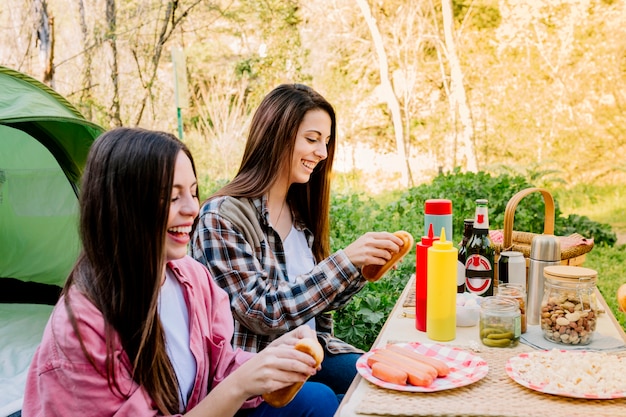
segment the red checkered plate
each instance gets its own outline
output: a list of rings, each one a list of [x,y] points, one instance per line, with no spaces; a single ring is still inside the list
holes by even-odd
[[[385,382],[373,376],[371,369],[367,364],[367,358],[380,349],[375,349],[362,355],[358,360],[356,364],[357,370],[365,379],[374,384],[381,387],[400,391],[415,392],[432,392],[446,390],[461,387],[474,383],[487,375],[489,368],[487,363],[480,357],[470,352],[454,347],[448,345],[413,342],[414,343],[398,343],[397,346],[409,347],[416,352],[428,356],[444,361],[450,368],[450,373],[445,377],[438,377],[430,386],[424,387],[414,386],[409,384],[405,385],[401,385]]]
[[[529,352],[521,353],[508,359],[505,368],[508,375],[516,382],[529,389],[548,394],[573,398],[594,399],[613,399],[626,397],[626,382],[623,378],[626,367],[626,358],[621,358],[617,356],[609,356],[604,352],[553,350]]]

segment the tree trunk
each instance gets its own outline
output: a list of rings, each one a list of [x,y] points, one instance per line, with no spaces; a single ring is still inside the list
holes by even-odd
[[[412,179],[409,175],[409,162],[406,155],[400,106],[392,86],[389,75],[388,61],[381,34],[373,17],[367,0],[356,0],[362,12],[372,36],[376,52],[378,56],[379,72],[381,80],[381,86],[385,101],[386,101],[392,116],[395,138],[396,149],[398,156],[406,163],[401,170],[401,181],[408,186],[412,186]]]
[[[89,34],[87,25],[84,0],[77,0],[79,19],[82,39],[83,55],[84,56],[82,65],[83,69],[81,95],[79,105],[82,113],[86,119],[90,120],[93,118],[92,105],[93,100],[91,91],[92,77],[91,69],[92,67],[92,55],[91,48],[89,44]]]
[[[113,86],[113,93],[112,102],[109,114],[110,119],[113,126],[122,126],[120,107],[118,57],[116,38],[117,37],[116,10],[116,5],[115,0],[106,0],[106,20],[108,32],[106,38],[111,50],[111,78]]]
[[[34,0],[33,7],[34,5],[35,25],[35,29],[37,33],[37,38],[39,45],[39,56],[41,64],[44,69],[42,78],[42,82],[55,89],[54,76],[54,17],[49,14],[46,0]]]
[[[139,126],[149,99],[154,95],[152,89],[157,76],[158,66],[162,55],[162,51],[165,44],[169,39],[178,25],[187,17],[193,8],[202,2],[202,0],[196,0],[185,9],[181,11],[177,14],[180,5],[178,0],[175,0],[168,3],[162,25],[159,32],[152,57],[150,61],[151,65],[148,71],[149,75],[143,78],[137,52],[134,48],[132,51],[140,74],[140,79],[145,80],[143,83],[145,89],[145,93],[142,99],[138,113],[135,119],[135,124]]]
[[[454,23],[451,0],[442,0],[443,28],[448,60],[450,67],[450,74],[451,82],[449,99],[451,106],[451,115],[454,127],[456,132],[457,116],[458,114],[458,121],[461,125],[461,132],[456,133],[455,143],[451,148],[454,149],[452,167],[459,166],[471,172],[477,172],[477,165],[473,141],[474,137],[474,129],[463,81],[463,75],[458,57],[453,33],[454,31]]]

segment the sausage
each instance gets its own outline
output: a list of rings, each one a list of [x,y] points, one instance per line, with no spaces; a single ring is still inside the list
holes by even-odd
[[[407,385],[408,374],[405,372],[395,367],[390,365],[383,362],[375,362],[371,367],[373,376],[383,381],[399,385]]]
[[[292,400],[302,387],[305,382],[301,381],[272,392],[263,394],[262,398],[270,405],[277,408],[285,406]],[[309,354],[316,360],[316,367],[320,365],[324,357],[324,351],[322,346],[316,339],[310,338],[302,338],[295,344],[294,348],[298,350]]]
[[[438,371],[431,365],[408,358],[399,353],[393,351],[386,348],[384,348],[377,351],[377,353],[387,356],[391,357],[397,361],[406,365],[410,365],[425,372],[433,378],[433,381],[437,377]]]
[[[397,231],[392,233],[403,240],[403,245],[397,253],[392,254],[392,257],[383,265],[366,265],[362,267],[362,276],[372,283],[378,280],[390,269],[398,262],[412,249],[414,242],[413,236],[409,232],[403,231]]]
[[[412,363],[403,360],[397,356],[385,355],[380,351],[378,351],[368,357],[367,362],[370,368],[376,363],[383,363],[394,368],[399,369],[407,373],[407,380],[412,385],[425,387],[431,385],[435,378],[429,373],[422,368],[416,366]]]
[[[409,358],[430,365],[436,369],[438,377],[445,377],[450,373],[450,369],[448,365],[444,362],[438,359],[424,355],[406,348],[396,345],[388,345],[386,349],[396,352]]]

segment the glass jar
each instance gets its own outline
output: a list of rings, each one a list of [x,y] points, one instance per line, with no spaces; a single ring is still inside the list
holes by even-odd
[[[494,347],[513,347],[517,345],[519,341],[521,333],[521,315],[518,302],[512,299],[494,296],[484,298],[481,304],[480,320],[479,325],[480,339],[485,346]]]
[[[525,333],[527,329],[526,310],[526,292],[523,285],[519,284],[507,283],[501,283],[497,288],[497,296],[514,300],[518,303],[520,311],[521,321],[521,334]]]
[[[541,308],[541,326],[544,338],[555,343],[573,345],[586,345],[590,343],[596,328],[598,310],[594,292],[596,287],[597,271],[582,267],[557,265],[544,268],[544,293]]]

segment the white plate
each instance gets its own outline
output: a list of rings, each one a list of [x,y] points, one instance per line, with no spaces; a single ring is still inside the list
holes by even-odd
[[[367,364],[367,358],[380,349],[375,349],[361,356],[356,363],[357,370],[365,379],[374,384],[381,387],[400,391],[415,392],[432,392],[456,388],[472,384],[487,375],[489,367],[483,359],[473,353],[451,346],[439,344],[425,344],[415,342],[411,343],[398,343],[397,346],[409,347],[414,351],[427,356],[430,356],[443,361],[450,367],[450,374],[445,377],[439,377],[430,385],[426,387],[422,387],[410,385],[401,385],[385,382],[373,376],[370,368]]]
[[[506,372],[513,380],[523,386],[536,391],[549,394],[574,398],[595,399],[613,399],[626,397],[626,359],[600,352],[554,350],[521,353],[509,359],[506,364]]]

